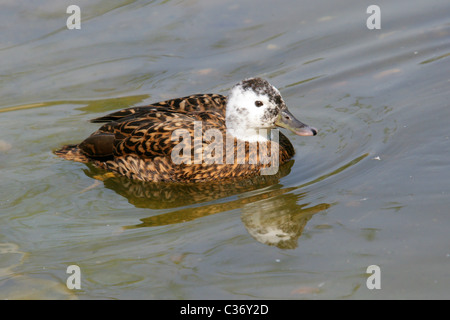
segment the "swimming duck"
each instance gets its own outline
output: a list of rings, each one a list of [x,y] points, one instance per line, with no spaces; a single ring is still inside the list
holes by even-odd
[[[228,97],[217,94],[198,94],[156,103],[145,106],[127,108],[92,120],[92,123],[106,123],[79,144],[64,146],[54,153],[64,159],[93,164],[98,167],[132,179],[156,182],[174,182],[193,183],[216,180],[247,178],[263,174],[264,169],[285,163],[294,155],[295,151],[287,137],[274,128],[278,126],[285,128],[300,136],[312,136],[317,134],[317,130],[297,120],[289,111],[279,91],[266,80],[259,78],[248,78],[232,87]],[[270,158],[262,156],[269,150],[271,154]]]

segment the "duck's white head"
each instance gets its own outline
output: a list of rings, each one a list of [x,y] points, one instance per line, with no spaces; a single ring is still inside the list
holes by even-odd
[[[277,126],[286,128],[298,135],[305,136],[317,135],[317,129],[304,124],[295,118],[289,111],[279,91],[266,80],[259,78],[250,78],[242,81],[237,84],[232,88],[228,97],[226,111],[226,124],[228,133],[241,140],[252,142],[259,141],[266,141],[268,137],[267,133],[273,128]]]

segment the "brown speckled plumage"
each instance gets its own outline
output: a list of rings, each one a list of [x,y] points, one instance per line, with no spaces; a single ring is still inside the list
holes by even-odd
[[[186,129],[194,137],[194,121],[201,121],[202,133],[210,129],[219,129],[223,136],[223,141],[226,141],[226,114],[227,97],[216,94],[199,94],[152,104],[147,106],[127,108],[90,121],[96,123],[105,123],[99,129],[78,145],[66,145],[54,153],[64,159],[87,163],[91,163],[96,166],[133,179],[156,182],[197,182],[214,180],[247,178],[261,174],[261,168],[269,166],[261,163],[258,158],[257,164],[249,164],[249,157],[253,156],[249,150],[249,142],[240,143],[235,139],[235,154],[239,154],[245,148],[245,164],[227,164],[225,148],[223,154],[223,164],[217,163],[186,164],[186,163],[177,164],[172,161],[171,154],[172,150],[180,141],[172,141],[172,132],[177,129]],[[291,142],[279,131],[279,165],[287,162],[294,154],[294,149]],[[202,136],[201,144],[204,150],[211,142]],[[191,142],[191,156],[202,150],[194,149],[195,143]],[[270,150],[270,143],[277,143],[269,140],[266,147]]]

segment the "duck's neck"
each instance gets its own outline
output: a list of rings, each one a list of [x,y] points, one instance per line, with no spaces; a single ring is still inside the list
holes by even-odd
[[[227,134],[240,140],[251,142],[266,142],[271,140],[271,129],[260,129],[248,128],[241,126],[237,126],[227,123]]]

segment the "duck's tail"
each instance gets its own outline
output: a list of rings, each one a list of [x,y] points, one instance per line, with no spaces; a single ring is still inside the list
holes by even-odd
[[[62,149],[56,150],[53,152],[58,156],[67,160],[69,160],[79,162],[86,163],[90,162],[89,158],[85,155],[84,155],[80,149],[78,144],[73,144],[75,145],[66,145],[61,148]]]

